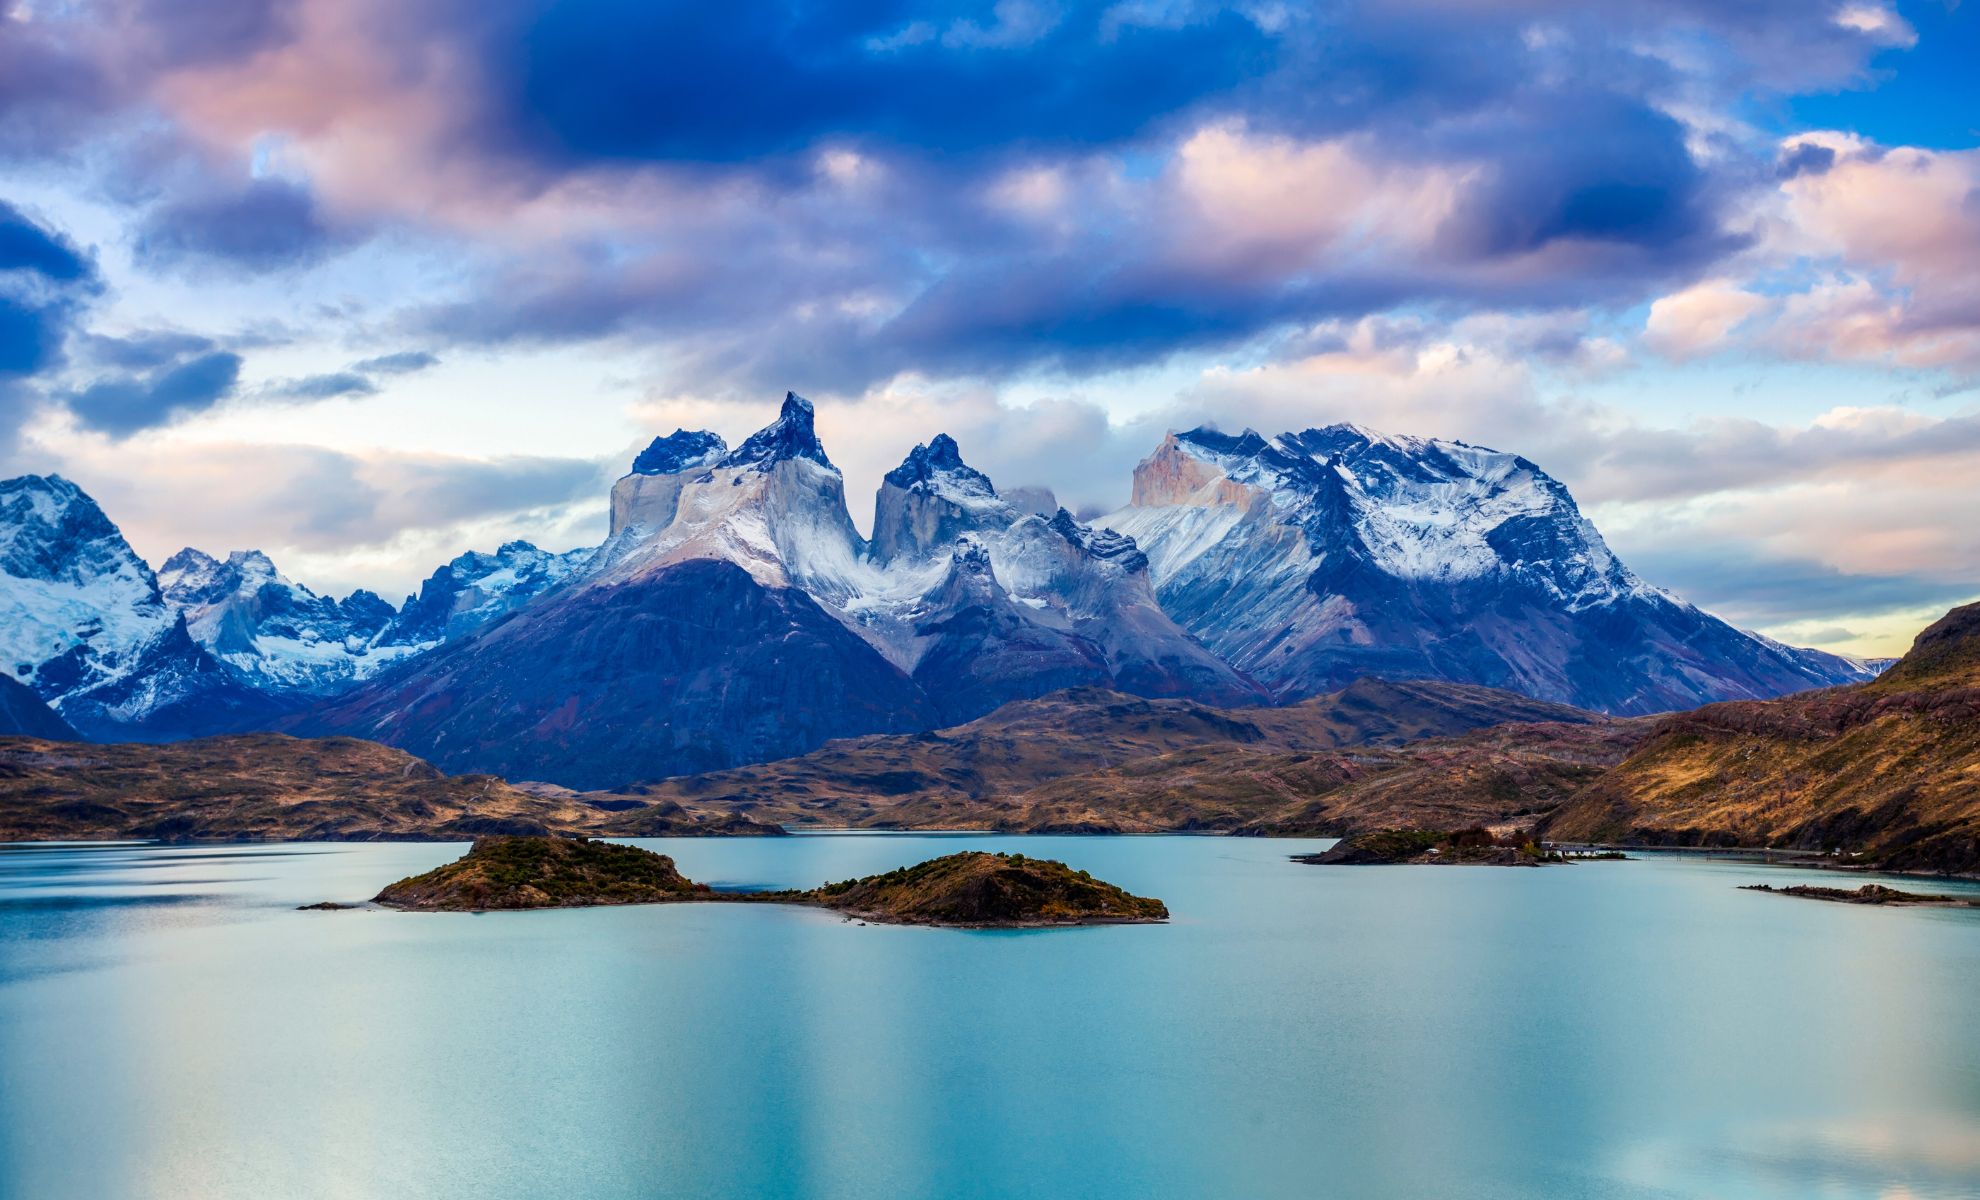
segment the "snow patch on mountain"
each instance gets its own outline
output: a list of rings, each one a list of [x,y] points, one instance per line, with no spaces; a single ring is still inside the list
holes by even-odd
[[[266,713],[266,702],[193,641],[179,612],[165,600],[156,577],[90,497],[61,476],[28,476],[0,481],[0,668],[29,686],[77,729],[94,738],[180,736],[238,726]]]
[[[1622,712],[1653,711],[1716,699],[1767,695],[1855,679],[1854,666],[1832,656],[1780,646],[1726,625],[1641,580],[1614,555],[1563,485],[1522,457],[1454,441],[1392,436],[1341,423],[1267,439],[1252,430],[1233,436],[1204,428],[1171,435],[1136,470],[1132,503],[1099,522],[1129,535],[1143,548],[1165,609],[1225,657],[1291,698],[1337,687],[1362,674],[1435,677],[1514,688],[1533,696]]]
[[[374,653],[380,650],[422,651],[471,634],[593,570],[600,550],[587,547],[560,553],[543,550],[526,541],[518,540],[503,544],[493,553],[467,551],[436,570],[379,631],[370,644]]]
[[[360,590],[341,600],[318,594],[283,575],[267,555],[258,550],[233,551],[223,561],[189,546],[174,555],[161,566],[158,577],[165,600],[183,614],[193,638],[252,685],[274,694],[333,692],[414,651],[414,646],[379,645],[379,636],[397,613],[377,594]]]
[[[133,667],[143,648],[166,635],[175,619],[162,600],[155,577],[93,500],[65,478],[29,475],[0,482],[0,667],[51,701],[116,678]]]

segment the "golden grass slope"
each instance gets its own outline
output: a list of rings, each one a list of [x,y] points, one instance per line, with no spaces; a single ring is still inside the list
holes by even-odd
[[[172,743],[103,745],[20,738],[0,738],[0,840],[140,838],[167,840],[449,840],[493,833],[584,832],[615,815],[579,794],[534,795],[487,775],[449,776],[406,752],[356,738],[301,739],[279,734],[245,734]],[[774,833],[778,831],[731,819],[712,826],[664,804],[643,812],[652,828],[673,832]]]
[[[1922,633],[1907,656],[1874,682],[1766,701],[1720,704],[1666,718],[1640,749],[1544,823],[1545,834],[1557,840],[1669,845],[1772,847],[1837,851],[1852,860],[1900,871],[1980,872],[1980,603],[1956,609]]]

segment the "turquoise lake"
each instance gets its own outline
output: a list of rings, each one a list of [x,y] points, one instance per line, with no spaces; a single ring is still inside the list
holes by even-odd
[[[1170,925],[992,933],[857,925],[818,911],[769,906],[690,905],[490,915],[294,911],[303,902],[365,899],[390,881],[452,860],[462,845],[0,846],[0,1195],[27,1200],[736,1197],[1342,1198],[1924,1198],[1980,1196],[1980,910],[1867,909],[1740,892],[1743,882],[1837,882],[1811,873],[1686,856],[1549,868],[1311,868],[1286,857],[1327,843],[1206,838],[974,838],[878,835],[645,841],[716,886],[807,886],[975,847],[1057,858],[1170,905]]]

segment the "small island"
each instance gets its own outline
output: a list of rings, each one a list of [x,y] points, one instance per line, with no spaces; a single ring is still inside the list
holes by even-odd
[[[1132,894],[1057,861],[977,851],[954,854],[885,873],[808,889],[773,892],[717,892],[680,874],[671,858],[642,848],[578,838],[488,836],[477,839],[466,856],[440,868],[393,883],[378,894],[374,903],[402,910],[476,912],[679,902],[782,903],[827,908],[863,921],[968,928],[1023,928],[1165,921],[1169,913],[1161,901]]]
[[[1011,928],[1165,921],[1170,914],[1161,900],[1137,896],[1060,862],[1021,855],[977,851],[950,855],[878,875],[830,884],[808,892],[779,894],[777,898],[792,902],[817,904],[864,920],[891,923],[982,928]]]
[[[1866,884],[1854,890],[1812,885],[1792,885],[1778,888],[1767,884],[1744,885],[1741,889],[1815,900],[1864,905],[1898,905],[1954,907],[1980,907],[1980,899],[1944,894],[1913,893],[1876,884]]]
[[[452,863],[390,885],[375,897],[376,904],[417,911],[492,911],[639,904],[713,898],[708,888],[683,877],[670,857],[635,847],[586,839],[528,836],[485,836],[476,839],[467,855]]]
[[[1292,856],[1294,861],[1317,865],[1455,865],[1534,866],[1571,861],[1567,854],[1540,846],[1527,833],[1519,832],[1501,836],[1481,827],[1461,830],[1397,829],[1368,832],[1345,838],[1324,852]],[[1576,857],[1623,857],[1618,852]]]

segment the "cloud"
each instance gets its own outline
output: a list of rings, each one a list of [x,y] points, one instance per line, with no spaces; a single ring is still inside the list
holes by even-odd
[[[126,370],[149,370],[188,356],[216,349],[218,344],[210,337],[177,330],[138,330],[124,335],[109,335],[88,331],[78,333],[71,343],[77,357],[96,366]]]
[[[1868,39],[1882,45],[1908,48],[1917,42],[1916,31],[1895,10],[1880,4],[1854,3],[1845,5],[1836,11],[1832,21],[1839,27],[1861,35]]]
[[[1748,243],[1730,220],[1758,175],[1727,138],[1672,117],[1771,89],[1849,83],[1878,46],[1869,12],[1814,22],[1791,0],[1666,0],[1599,12],[1561,0],[1303,6],[970,4],[813,5],[757,0],[716,10],[611,1],[402,6],[372,0],[292,0],[169,23],[160,5],[133,5],[116,28],[76,39],[166,119],[205,164],[277,160],[280,170],[240,185],[180,162],[137,241],[152,268],[278,268],[313,263],[377,227],[451,246],[463,284],[414,297],[406,329],[472,345],[622,339],[680,355],[709,387],[759,388],[792,373],[853,390],[905,373],[996,378],[1049,368],[1087,374],[1275,335],[1289,325],[1429,303],[1461,312],[1597,304],[1623,308],[1696,283]]]
[[[1780,249],[1835,268],[1827,277],[1789,303],[1777,341],[1789,351],[1807,356],[1890,362],[1908,366],[1971,368],[1980,364],[1980,198],[1980,151],[1938,151],[1904,147],[1883,148],[1843,134],[1807,135],[1796,145],[1818,145],[1836,155],[1827,171],[1798,174],[1781,185],[1787,226]]]
[[[538,537],[554,549],[599,542],[604,536],[604,498],[610,477],[597,461],[524,456],[490,459],[383,452],[353,453],[292,444],[199,443],[150,439],[118,444],[80,437],[53,448],[54,466],[94,496],[142,554],[155,563],[187,544],[218,549],[263,548],[293,576],[323,591],[368,586],[386,595],[405,595],[440,563],[468,548],[486,549],[515,537]]]
[[[71,241],[4,201],[0,201],[0,380],[30,376],[59,362],[64,342],[82,307],[101,290],[93,262]]]
[[[1659,352],[1677,358],[1690,358],[1715,349],[1726,343],[1739,326],[1769,306],[1766,299],[1722,279],[1707,280],[1682,291],[1658,298],[1650,306],[1645,325],[1646,341]]]
[[[371,378],[354,370],[314,375],[278,381],[260,390],[258,394],[272,399],[308,402],[328,399],[375,394],[380,389]]]
[[[140,261],[156,266],[211,265],[216,264],[263,270],[310,264],[338,245],[344,236],[330,226],[309,189],[293,182],[274,178],[253,180],[238,189],[213,192],[167,201],[149,214],[137,235],[136,255]]]
[[[419,372],[437,365],[440,361],[438,356],[428,351],[416,350],[399,352],[368,358],[352,364],[351,371],[371,375],[398,375]]]
[[[85,426],[119,439],[206,410],[233,393],[238,380],[242,361],[239,355],[224,350],[199,354],[141,375],[105,376],[63,397],[68,407]]]
[[[1788,138],[1779,151],[1775,188],[1752,198],[1752,213],[1766,234],[1735,264],[1741,271],[1706,280],[1654,300],[1645,332],[1650,346],[1680,358],[1735,347],[1757,348],[1791,358],[1970,373],[1980,368],[1980,162],[1980,152],[1880,146],[1850,134],[1819,131]]]

